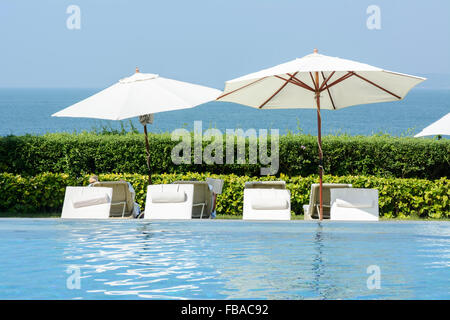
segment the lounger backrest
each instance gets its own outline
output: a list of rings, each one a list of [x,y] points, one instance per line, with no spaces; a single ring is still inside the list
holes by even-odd
[[[243,189],[244,191],[243,220],[290,220],[291,216],[290,207],[290,193],[288,189],[265,188],[255,188],[252,187]]]
[[[246,182],[244,186],[245,189],[286,189],[286,185],[285,181],[252,181],[250,182]]]
[[[129,189],[128,183],[124,181],[103,181],[99,182],[93,183],[93,187],[108,187],[113,189],[112,198],[112,203],[110,212],[110,216],[121,216],[123,211],[123,205],[118,203],[126,202],[125,212],[125,216],[131,215],[134,208],[134,199],[132,199],[132,195]]]
[[[68,186],[66,189],[61,218],[82,219],[107,219],[109,216],[112,194],[112,188],[102,188],[76,187]]]
[[[146,205],[145,208],[144,219],[191,219],[192,215],[193,185],[181,184],[166,184],[162,185],[149,185],[147,189]]]
[[[325,183],[322,185],[323,189],[322,193],[323,199],[323,217],[327,219],[330,217],[330,199],[331,201],[330,190],[332,188],[350,188],[353,186],[350,184],[335,184]],[[309,215],[314,218],[318,218],[318,215],[316,207],[320,204],[320,184],[312,184],[311,189],[309,207]]]
[[[378,221],[379,217],[378,194],[378,190],[374,189],[351,188],[345,189],[332,188],[330,191],[331,197],[331,203],[332,205],[330,218],[334,220],[347,220],[370,221]]]

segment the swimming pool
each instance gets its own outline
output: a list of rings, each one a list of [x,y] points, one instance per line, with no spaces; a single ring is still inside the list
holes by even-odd
[[[0,219],[0,299],[280,299],[450,299],[450,222],[377,222],[373,223],[339,222],[256,222],[225,220],[191,221],[163,221],[153,222],[132,220],[74,221],[55,219]]]

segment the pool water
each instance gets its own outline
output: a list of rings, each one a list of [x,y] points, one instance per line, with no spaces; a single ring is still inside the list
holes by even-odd
[[[80,221],[53,219],[0,219],[0,299],[450,299],[450,222],[379,222],[375,223],[313,222],[296,221],[284,222],[256,222],[225,220],[191,221],[163,221],[153,222],[132,220]]]

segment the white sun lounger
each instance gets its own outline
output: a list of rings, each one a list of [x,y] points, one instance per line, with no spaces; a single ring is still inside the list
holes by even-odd
[[[379,219],[378,190],[372,189],[346,188],[348,189],[331,189],[330,192],[331,201],[330,220],[339,220],[362,221],[378,221]]]
[[[159,185],[148,185],[147,192],[146,205],[143,219],[192,219],[193,196],[194,186],[191,184],[161,184]]]
[[[244,187],[244,197],[243,220],[290,220],[291,216],[290,209],[291,209],[290,196],[290,192],[286,189],[285,181],[256,181],[254,182],[247,182]]]
[[[110,217],[130,217],[135,209],[134,204],[134,194],[132,194],[130,190],[127,182],[123,181],[101,181],[93,184],[92,187],[105,187],[113,189],[112,196],[110,213]]]
[[[108,188],[100,187],[96,188],[86,187],[69,187],[66,188],[64,203],[62,211],[61,218],[82,219],[108,219],[110,213],[112,194],[112,188]]]
[[[309,205],[303,205],[304,215],[304,220],[311,220],[319,218],[320,206],[320,184],[312,184],[311,187]],[[331,206],[330,195],[330,191],[333,187],[334,189],[341,188],[346,188],[344,189],[352,188],[352,184],[343,184],[323,183],[323,218],[326,219],[330,219],[330,210]]]
[[[181,180],[173,182],[173,184],[188,185],[193,185],[193,193],[192,214],[192,218],[197,218],[201,219],[210,218],[212,210],[213,204],[213,193],[209,185],[206,181],[196,181]]]

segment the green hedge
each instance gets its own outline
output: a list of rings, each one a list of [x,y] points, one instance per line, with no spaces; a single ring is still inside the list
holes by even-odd
[[[144,150],[144,138],[142,134],[111,135],[101,135],[90,133],[81,134],[50,134],[42,136],[9,136],[0,138],[0,171],[32,176],[44,172],[58,172],[78,176],[88,173],[118,173],[129,172],[147,174]],[[450,141],[446,139],[439,140],[389,137],[390,136],[324,136],[323,141],[325,173],[338,176],[355,175],[370,175],[382,177],[415,178],[434,179],[450,176]],[[254,176],[260,175],[260,165],[254,164],[206,165],[186,164],[176,165],[172,163],[170,154],[172,149],[178,142],[171,141],[170,134],[150,134],[150,141],[152,170],[156,173],[168,173],[207,172],[217,174],[230,174]],[[280,136],[280,166],[279,173],[291,176],[308,176],[317,173],[318,158],[316,137],[308,135],[291,135]]]
[[[375,188],[379,190],[379,199],[380,215],[389,218],[410,216],[428,218],[450,218],[450,184],[448,179],[444,178],[436,180],[383,178],[370,176],[345,176],[339,177],[326,175],[323,181],[337,183],[352,183],[354,187]],[[78,178],[64,174],[44,173],[31,177],[25,177],[8,173],[0,173],[0,212],[41,212],[46,211],[55,212],[61,210],[66,186],[71,185],[87,185],[89,176],[87,175]],[[217,213],[222,214],[242,214],[243,198],[243,186],[246,181],[261,180],[276,180],[276,177],[256,177],[229,175],[215,175],[195,173],[185,174],[163,174],[154,176],[154,184],[170,183],[176,180],[188,180],[194,178],[198,180],[203,180],[209,176],[223,179],[225,183],[223,193],[218,196]],[[288,188],[291,192],[292,211],[298,214],[303,214],[302,205],[308,203],[311,183],[317,183],[317,176],[299,177],[289,177],[281,175],[281,179],[286,180]],[[146,175],[132,174],[101,174],[99,180],[115,180],[124,179],[132,183],[136,191],[137,202],[144,208],[146,193],[147,179]]]

